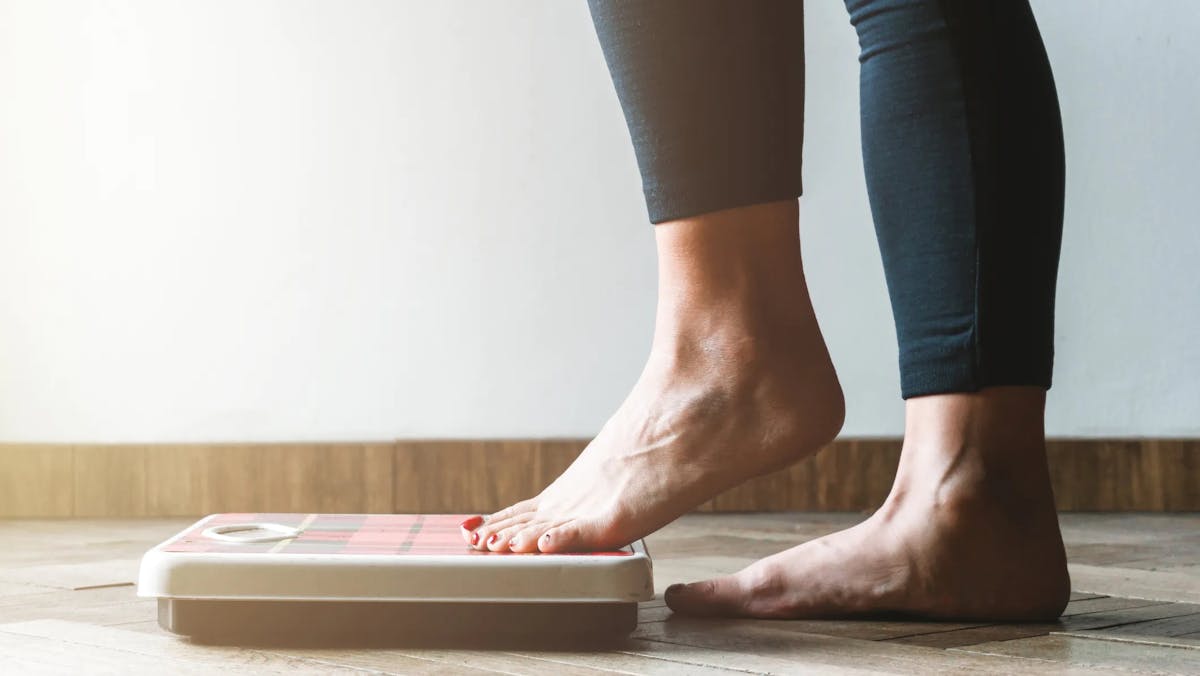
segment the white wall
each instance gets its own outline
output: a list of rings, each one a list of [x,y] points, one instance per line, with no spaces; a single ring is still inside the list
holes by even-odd
[[[549,436],[594,434],[637,376],[651,336],[655,263],[632,151],[583,0],[504,2],[105,1],[0,0],[0,440],[96,442],[351,439],[427,436]],[[1035,4],[1058,79],[1067,128],[1070,200],[1059,291],[1058,365],[1048,424],[1057,435],[1194,435],[1200,433],[1200,252],[1198,175],[1200,14],[1189,0],[1155,3],[1042,0]],[[857,137],[856,41],[839,2],[808,2],[809,87],[803,244],[815,301],[850,401],[847,435],[898,434],[902,425],[893,330],[865,196]]]

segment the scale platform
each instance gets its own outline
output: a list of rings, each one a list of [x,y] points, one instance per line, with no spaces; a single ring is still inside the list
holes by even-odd
[[[163,629],[204,642],[237,643],[273,642],[416,642],[441,639],[474,641],[486,637],[501,640],[605,639],[625,636],[637,626],[637,602],[653,598],[652,563],[642,541],[616,551],[582,554],[520,554],[477,551],[464,544],[459,525],[468,515],[235,513],[210,515],[148,551],[141,560],[137,596],[158,598],[158,622]]]

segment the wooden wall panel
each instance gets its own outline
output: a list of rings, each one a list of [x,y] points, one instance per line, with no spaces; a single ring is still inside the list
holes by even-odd
[[[154,478],[146,483],[147,512],[159,516],[185,516],[205,514],[210,500],[210,486],[206,469],[221,451],[220,447],[201,445],[158,445],[146,454],[147,475]]]
[[[586,439],[559,440],[413,440],[366,443],[78,445],[44,444],[0,444],[0,517],[60,516],[187,516],[232,511],[413,512],[488,512],[536,494],[565,468],[586,445]],[[1047,448],[1058,507],[1066,511],[1200,511],[1200,440],[1052,440]],[[805,462],[734,488],[699,506],[701,511],[856,511],[876,508],[888,493],[901,450],[898,439],[838,440]]]
[[[73,472],[74,516],[144,516],[148,515],[146,490],[147,486],[146,459],[149,450],[144,446],[107,445],[92,447],[73,447]]]
[[[1048,444],[1048,458],[1058,506],[1063,511],[1200,511],[1200,440],[1145,439],[1141,440],[1051,440]]]
[[[0,448],[0,516],[22,517],[37,516],[59,517],[72,515],[74,510],[73,449],[70,445],[47,444],[2,444]]]
[[[198,509],[191,513],[205,513],[239,511],[254,512],[272,512],[318,511],[334,513],[389,512],[392,501],[392,445],[386,442],[360,444],[252,444],[211,447],[211,452],[195,453],[195,449],[188,449],[188,457],[197,476],[190,480],[192,486],[200,485]]]
[[[392,510],[393,443],[294,444],[96,445],[28,445],[0,444],[0,517],[33,516],[189,516],[218,512],[258,511],[388,512]]]
[[[845,440],[829,445],[810,458],[781,471],[752,480],[719,495],[705,505],[705,511],[851,511],[872,508],[881,503],[888,493],[900,454],[900,440]]]
[[[520,499],[532,497],[562,472],[587,444],[581,440],[482,440],[464,441],[439,440],[435,441],[398,441],[395,447],[394,509],[397,513],[424,512],[432,513],[483,512],[494,511]]]

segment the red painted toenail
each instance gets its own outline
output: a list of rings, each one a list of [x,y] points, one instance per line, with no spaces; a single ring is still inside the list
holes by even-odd
[[[460,523],[460,527],[469,530],[473,530],[479,527],[483,522],[483,516],[473,516]]]
[[[471,544],[473,545],[477,545],[479,540],[479,535],[477,532],[473,532],[471,538]]]
[[[498,540],[498,534],[493,533],[489,538],[487,542],[490,546],[491,545],[495,544]]]

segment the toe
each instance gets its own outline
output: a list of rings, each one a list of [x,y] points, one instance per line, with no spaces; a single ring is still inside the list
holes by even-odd
[[[580,519],[574,519],[549,528],[537,538],[537,549],[543,553],[558,553],[596,551],[616,548],[619,544],[609,542],[610,538],[606,535],[606,531],[597,521]]]
[[[529,553],[538,552],[538,543],[541,536],[555,524],[539,521],[534,521],[519,528],[510,538],[509,546],[511,551],[521,553]]]
[[[475,515],[464,520],[459,524],[461,534],[465,542],[470,545],[475,537],[474,532],[483,522],[483,516]]]
[[[508,545],[508,540],[503,536],[504,530],[499,530],[490,534],[481,544],[482,547],[490,551],[496,552],[507,551]]]
[[[489,550],[495,552],[503,552],[512,551],[511,544],[515,535],[520,532],[526,527],[524,523],[513,521],[508,527],[499,528],[488,536],[487,540],[482,544]]]
[[[769,557],[753,564],[734,574],[689,584],[673,585],[666,590],[665,600],[671,609],[682,614],[741,617],[778,618],[791,616],[791,600],[794,590],[790,589],[787,577],[775,558]]]
[[[736,616],[744,614],[748,593],[738,575],[731,575],[687,584],[677,584],[669,586],[664,594],[666,603],[675,613],[703,616]]]
[[[494,520],[486,522],[473,531],[471,544],[480,549],[490,549],[492,545],[488,543],[499,538],[499,533],[507,530],[514,531],[518,528],[522,527],[533,518],[533,513],[522,513],[500,520]]]
[[[518,516],[524,514],[536,511],[537,504],[536,499],[532,498],[515,504],[489,515],[484,518],[484,523],[491,524],[501,522]]]

